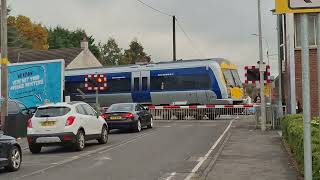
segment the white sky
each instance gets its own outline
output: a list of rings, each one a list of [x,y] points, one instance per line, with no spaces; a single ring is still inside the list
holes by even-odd
[[[33,21],[42,23],[47,26],[55,26],[60,25],[66,28],[73,29],[81,28],[86,30],[87,33],[94,36],[96,40],[104,42],[110,37],[114,37],[118,42],[121,48],[127,48],[129,43],[133,38],[137,38],[144,46],[147,53],[151,55],[153,61],[168,61],[172,60],[172,18],[154,11],[144,6],[136,0],[27,0],[8,0],[9,6],[13,9],[12,14],[17,15],[22,14],[30,17]],[[194,45],[192,45],[177,26],[177,59],[184,59],[223,57],[228,59],[238,65],[240,74],[243,80],[243,71],[244,65],[254,65],[258,60],[258,37],[251,35],[257,33],[258,29],[257,24],[257,0],[156,0],[143,0],[143,1],[164,12],[176,15],[179,22],[192,39]],[[267,61],[266,53],[269,48],[269,54],[277,54],[277,46],[276,16],[272,15],[270,10],[274,9],[274,0],[262,0],[262,12],[265,62]],[[275,55],[270,57],[271,70],[272,74],[277,74],[277,56]],[[265,43],[268,42],[269,47]]]

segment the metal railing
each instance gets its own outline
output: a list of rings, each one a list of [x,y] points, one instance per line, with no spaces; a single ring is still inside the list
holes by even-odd
[[[253,116],[256,112],[255,106],[246,106],[240,105],[236,106],[232,105],[220,106],[210,106],[206,105],[204,106],[157,106],[150,108],[150,112],[152,113],[155,120],[212,120],[221,119],[232,118],[240,116],[247,116],[251,115]]]
[[[261,121],[260,105],[224,105],[220,106],[208,105],[204,105],[202,106],[153,106],[149,107],[152,114],[155,120],[211,120],[228,119],[246,117],[254,117],[256,120],[256,128],[259,128]],[[267,121],[267,126],[270,129],[276,129],[280,128],[281,123],[278,114],[278,110],[277,106],[267,106],[267,117],[266,115]],[[284,113],[286,111],[284,107]]]

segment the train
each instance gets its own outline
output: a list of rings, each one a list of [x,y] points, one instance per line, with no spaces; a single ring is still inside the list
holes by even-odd
[[[150,105],[195,105],[212,104],[216,105],[235,104],[241,103],[243,98],[243,90],[241,81],[236,66],[229,61],[223,58],[214,58],[210,59],[181,60],[170,62],[165,62],[108,67],[65,70],[65,95],[70,96],[72,100],[82,100],[86,101],[95,100],[97,95],[100,106],[107,107],[115,103],[133,102]],[[88,78],[93,76],[93,79]]]

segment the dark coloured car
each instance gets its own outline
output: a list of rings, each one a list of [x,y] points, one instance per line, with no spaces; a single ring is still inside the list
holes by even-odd
[[[134,103],[120,103],[118,104],[114,104],[110,106],[106,112],[106,113],[102,114],[102,116],[106,121],[109,127],[109,130],[114,129],[129,129],[135,132],[139,132],[141,131],[143,127],[152,128],[153,126],[153,119],[152,114],[148,111],[149,110],[140,104]]]
[[[6,130],[5,134],[8,135],[12,136],[16,138],[21,137],[25,137],[27,133],[27,122],[32,116],[32,111],[29,110],[25,105],[18,101],[13,100],[9,100],[8,103],[8,115],[6,119]],[[1,128],[1,123],[0,125],[0,130]],[[1,103],[3,101],[1,100],[0,100]],[[1,109],[1,105],[0,107]]]
[[[19,170],[21,165],[22,159],[21,147],[19,145],[13,137],[7,136],[0,133],[0,167],[4,167],[7,171],[15,171]]]

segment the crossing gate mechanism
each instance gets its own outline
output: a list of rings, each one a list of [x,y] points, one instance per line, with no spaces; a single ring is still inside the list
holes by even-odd
[[[86,75],[85,80],[85,89],[88,91],[97,91],[95,90],[102,91],[107,90],[107,77],[105,75],[101,74],[96,74],[92,75]]]

